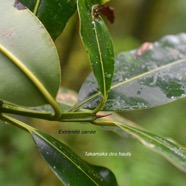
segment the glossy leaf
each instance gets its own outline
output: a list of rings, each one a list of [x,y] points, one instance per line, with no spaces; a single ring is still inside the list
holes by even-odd
[[[151,45],[146,43],[143,47],[138,50],[132,50],[134,51],[120,53],[115,59],[115,68],[113,80],[111,90],[107,102],[102,110],[113,110],[117,111],[142,109],[149,108],[168,103],[186,96],[186,33],[181,33],[183,34],[166,36],[160,40]],[[80,91],[79,102],[79,106],[84,103],[87,103],[82,107],[93,109],[98,105],[100,98],[100,93],[93,75],[90,75],[85,82]]]
[[[186,172],[186,149],[182,146],[171,141],[156,135],[146,131],[124,124],[118,123],[116,123],[117,126],[123,130],[129,133],[139,140],[140,142],[148,148],[162,155],[174,165],[178,168],[184,172]]]
[[[103,186],[116,186],[118,185],[115,177],[113,173],[108,169],[103,167],[97,166],[92,165],[84,161],[79,157],[68,147],[64,144],[53,137],[34,128],[24,123],[17,120],[6,115],[0,115],[0,119],[9,123],[17,126],[27,131],[29,131],[33,138],[39,151],[50,167],[53,171],[64,184],[73,186],[80,185]]]
[[[113,75],[114,65],[113,54],[114,56],[113,49],[111,39],[107,28],[101,17],[99,16],[94,17],[93,12],[95,11],[93,11],[96,6],[95,5],[100,1],[94,0],[88,0],[86,1],[82,0],[78,0],[78,11],[80,19],[80,31],[82,39],[87,50],[89,55],[93,71],[95,76],[98,83],[98,86],[100,90],[102,95],[107,98],[107,93],[109,92]]]
[[[64,30],[66,24],[71,16],[73,15],[76,10],[76,0],[20,0],[18,1],[22,3],[26,6],[32,11],[36,14],[36,15],[41,21],[44,25],[50,34],[54,41]]]
[[[0,89],[0,99],[5,100],[11,102],[15,104],[26,106],[35,106],[48,103],[48,102],[41,92],[40,88],[49,94],[54,98],[56,95],[59,87],[60,81],[60,68],[59,61],[56,49],[54,44],[52,40],[47,32],[41,23],[28,9],[17,7],[14,0],[0,0],[1,5],[0,8],[0,82],[1,80]]]
[[[62,180],[64,184],[69,185],[90,185],[95,186],[95,185],[99,186],[104,185],[102,186],[108,185],[112,186],[117,185],[116,179],[111,171],[103,167],[100,167],[89,164],[85,162],[80,158],[65,145],[54,138],[37,130],[36,130],[32,132],[32,135],[39,150],[42,155],[47,162],[58,177]]]

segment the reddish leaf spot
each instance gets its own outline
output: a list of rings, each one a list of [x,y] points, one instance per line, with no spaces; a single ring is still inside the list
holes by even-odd
[[[93,9],[93,14],[95,19],[99,19],[98,18],[101,12],[112,24],[114,21],[115,17],[114,13],[114,9],[112,7],[103,5],[98,5],[97,7],[96,5]]]
[[[142,55],[147,51],[152,48],[152,43],[148,42],[144,42],[146,43],[143,43],[137,51],[136,50],[135,56],[138,57]]]

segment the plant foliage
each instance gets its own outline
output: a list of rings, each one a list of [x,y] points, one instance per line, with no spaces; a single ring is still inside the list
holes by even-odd
[[[96,166],[88,163],[81,158],[62,142],[47,134],[20,121],[15,119],[15,115],[21,115],[46,120],[50,120],[70,122],[79,122],[83,123],[88,122],[94,125],[113,127],[121,131],[125,131],[133,136],[148,148],[162,155],[182,171],[186,173],[186,149],[180,145],[150,132],[130,125],[130,121],[121,118],[113,113],[114,119],[108,119],[108,113],[100,113],[101,110],[108,111],[123,111],[147,109],[165,104],[179,99],[185,97],[186,93],[186,34],[184,33],[177,35],[166,36],[153,44],[145,43],[140,49],[121,53],[114,58],[113,46],[110,34],[105,23],[101,16],[105,14],[107,18],[113,18],[113,13],[108,6],[104,5],[107,1],[94,0],[80,0],[76,1],[56,0],[52,1],[48,0],[31,0],[27,1],[23,0],[0,0],[0,78],[1,82],[0,87],[0,118],[3,124],[7,122],[30,133],[34,140],[37,148],[52,170],[65,185],[118,185],[115,177],[110,169],[100,166]],[[80,23],[80,36],[89,56],[90,62],[93,72],[87,78],[81,88],[78,101],[74,104],[69,100],[56,100],[57,91],[59,96],[64,90],[60,85],[61,74],[60,69],[59,60],[56,48],[53,42],[63,31],[67,22],[77,9]],[[107,11],[99,11],[99,7]]]

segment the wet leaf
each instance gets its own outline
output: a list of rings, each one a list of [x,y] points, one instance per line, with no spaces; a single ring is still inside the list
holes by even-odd
[[[65,26],[69,19],[74,13],[76,10],[76,0],[38,0],[18,0],[26,6],[32,11],[35,12],[36,15],[41,21],[44,25],[50,34],[54,41],[62,32],[65,27]]]
[[[115,68],[114,75],[111,88],[107,102],[102,110],[111,110],[118,111],[129,110],[144,109],[166,104],[186,96],[186,34],[183,33],[178,35],[171,35],[163,37],[162,39],[152,45],[147,43],[138,50],[132,50],[134,51],[120,53],[115,59]],[[94,75],[90,75],[85,82],[80,91],[79,100],[79,106],[84,103],[83,107],[93,109],[98,105],[100,98],[100,93],[98,90],[96,82],[93,76]]]
[[[14,0],[8,0],[6,1],[0,0],[1,5],[0,8],[0,67],[0,99],[5,100],[11,102],[15,104],[26,106],[35,106],[45,104],[49,103],[48,102],[41,92],[38,87],[42,87],[46,91],[54,98],[56,95],[59,87],[60,81],[60,69],[58,55],[54,44],[48,33],[39,20],[27,9],[21,8],[20,6],[16,5]]]
[[[39,150],[42,155],[52,169],[62,182],[67,185],[75,185],[73,186],[80,185],[89,185],[96,186],[94,185],[104,186],[108,185],[113,186],[117,185],[116,179],[115,178],[112,172],[106,168],[92,165],[88,163],[87,163],[80,158],[68,147],[59,141],[52,137],[40,131],[36,130],[32,132],[32,135]]]
[[[71,149],[61,142],[53,137],[34,128],[9,116],[2,114],[0,117],[0,122],[2,120],[29,132],[32,136],[38,149],[43,157],[46,161],[52,170],[65,185],[69,185],[73,186],[80,185],[103,186],[118,186],[115,176],[108,168],[92,165],[86,162],[74,153]]]
[[[100,1],[94,0],[88,0],[86,1],[82,0],[78,0],[78,11],[80,19],[80,31],[82,39],[87,50],[89,55],[93,71],[97,81],[99,89],[102,95],[106,98],[108,93],[110,89],[113,73],[114,67],[114,63],[113,56],[114,54],[111,40],[110,35],[106,26],[102,19],[99,15],[95,17],[93,13],[94,5],[95,5]]]

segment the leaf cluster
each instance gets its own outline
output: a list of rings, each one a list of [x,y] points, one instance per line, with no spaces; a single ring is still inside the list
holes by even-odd
[[[131,121],[121,118],[115,113],[109,114],[113,111],[127,111],[152,108],[183,98],[186,94],[186,58],[185,54],[186,48],[186,34],[184,33],[174,36],[167,36],[154,43],[145,43],[139,49],[127,52],[123,52],[115,57],[111,38],[110,34],[101,14],[97,9],[101,6],[102,8],[107,7],[107,10],[111,10],[104,4],[108,0],[73,0],[69,1],[63,0],[46,1],[34,0],[6,0],[8,1],[0,0],[0,16],[0,35],[0,78],[1,82],[0,87],[0,119],[24,130],[30,133],[37,147],[41,154],[53,171],[65,185],[118,185],[115,177],[111,170],[104,167],[97,166],[87,163],[79,157],[67,146],[53,137],[14,118],[14,115],[19,115],[41,119],[63,122],[88,122],[94,125],[118,128],[121,132],[125,131],[133,136],[148,148],[162,155],[182,171],[186,173],[186,149],[182,146],[167,139],[152,133],[131,125]],[[69,19],[77,9],[80,25],[80,36],[89,56],[91,66],[93,71],[87,78],[81,88],[77,102],[73,104],[69,100],[60,98],[64,89],[60,85],[61,73],[59,59],[56,48],[53,41],[62,33],[65,26]]]

